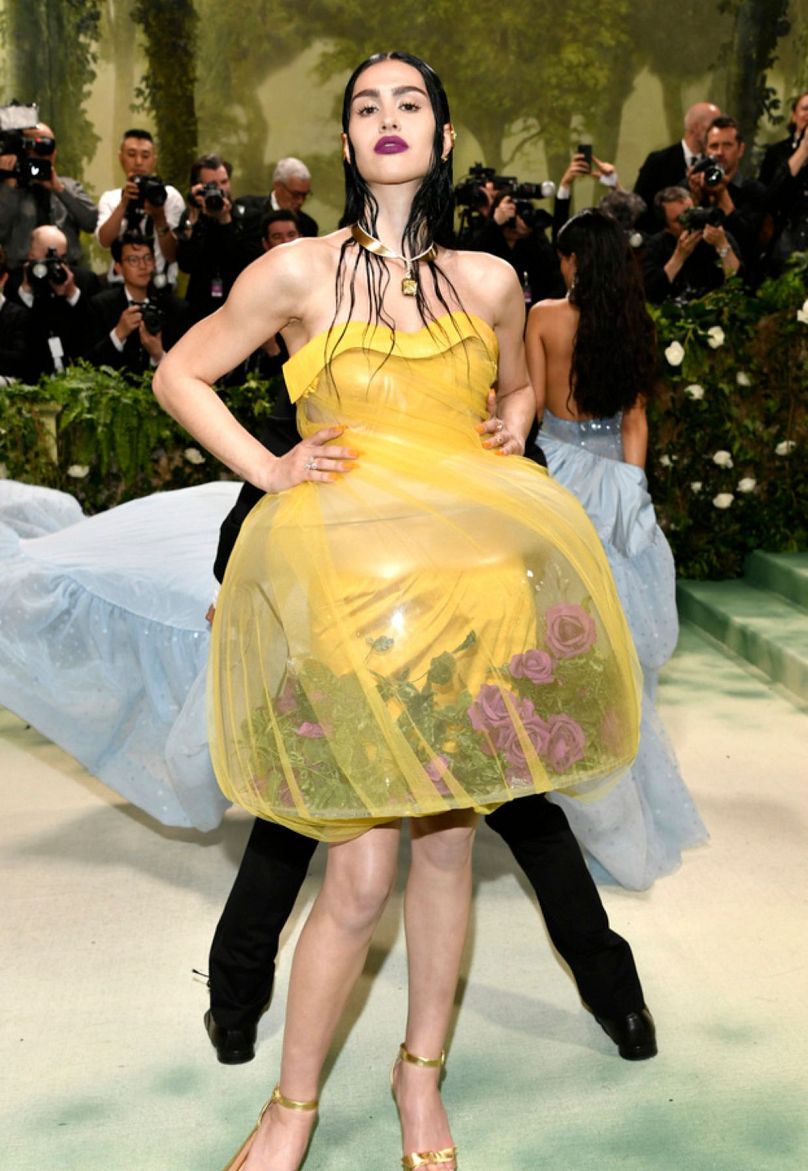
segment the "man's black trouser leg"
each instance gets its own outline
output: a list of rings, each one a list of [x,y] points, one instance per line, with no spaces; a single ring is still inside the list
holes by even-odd
[[[270,821],[256,819],[231,891],[214,934],[209,957],[210,1003],[213,1018],[220,1029],[238,1029],[257,1022],[272,993],[275,961],[280,934],[290,916],[318,842]]]
[[[486,818],[491,828],[501,835],[534,888],[552,942],[572,971],[581,997],[596,1015],[612,1018],[639,1011],[645,1001],[629,943],[611,929],[604,907],[563,810],[542,796],[537,795],[508,802]]]

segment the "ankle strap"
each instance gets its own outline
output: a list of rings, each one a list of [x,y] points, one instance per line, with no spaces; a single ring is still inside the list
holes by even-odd
[[[442,1067],[445,1063],[445,1050],[442,1050],[439,1057],[435,1058],[426,1058],[415,1055],[409,1052],[404,1043],[400,1043],[399,1056],[401,1060],[420,1067],[426,1067],[433,1068]]]
[[[279,1083],[274,1089],[269,1103],[276,1103],[289,1110],[304,1111],[311,1111],[317,1109],[319,1100],[304,1101],[296,1100],[287,1097],[281,1093]]]

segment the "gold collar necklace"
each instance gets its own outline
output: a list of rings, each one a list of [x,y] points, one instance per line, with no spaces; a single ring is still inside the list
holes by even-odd
[[[424,251],[413,257],[407,257],[390,249],[377,239],[363,230],[358,224],[353,224],[350,229],[353,237],[360,246],[370,252],[382,258],[400,260],[404,262],[405,268],[405,274],[401,282],[402,293],[407,296],[416,296],[418,289],[418,283],[414,267],[420,260],[432,261],[437,256],[437,247],[433,242]]]

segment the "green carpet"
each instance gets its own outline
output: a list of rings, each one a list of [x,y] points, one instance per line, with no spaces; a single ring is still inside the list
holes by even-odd
[[[682,869],[641,896],[610,887],[603,892],[614,926],[631,940],[658,1027],[661,1055],[648,1063],[627,1064],[579,1004],[572,982],[549,949],[538,911],[497,838],[483,828],[477,846],[474,916],[444,1090],[464,1171],[760,1171],[808,1168],[805,1098],[808,1025],[805,991],[808,789],[804,762],[808,714],[688,627],[660,687],[660,708],[713,840],[687,855]],[[209,939],[243,846],[249,822],[236,813],[212,836],[162,829],[117,799],[59,750],[7,713],[0,713],[0,835],[3,893],[0,1168],[22,1171],[219,1171],[250,1129],[277,1071],[284,993],[294,938],[306,909],[300,905],[283,944],[276,999],[261,1024],[257,1059],[242,1068],[219,1066],[201,1026],[207,989],[190,969],[205,968]],[[335,1051],[322,1096],[322,1115],[305,1171],[394,1171],[401,1159],[386,1074],[403,1031],[405,971],[398,891],[387,910]],[[320,853],[305,891],[310,901],[323,867]]]

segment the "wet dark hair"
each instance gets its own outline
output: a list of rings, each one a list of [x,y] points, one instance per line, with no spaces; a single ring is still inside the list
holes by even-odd
[[[452,154],[442,160],[444,126],[451,121],[447,96],[438,75],[426,62],[409,53],[392,51],[374,54],[357,66],[346,83],[342,107],[342,127],[347,139],[350,161],[343,160],[345,181],[345,208],[339,224],[343,227],[356,223],[371,235],[377,236],[378,204],[356,165],[349,130],[351,107],[356,81],[368,67],[387,60],[399,61],[412,66],[421,76],[435,120],[435,128],[431,164],[414,198],[398,250],[407,255],[416,255],[433,242],[447,246],[452,245],[453,189]],[[336,304],[331,330],[335,328],[347,275],[348,321],[355,305],[356,274],[362,269],[368,286],[372,324],[384,323],[395,336],[394,323],[386,318],[382,309],[384,294],[390,282],[390,272],[382,259],[364,249],[351,237],[341,247],[335,282]],[[420,268],[429,270],[436,299],[448,314],[451,310],[447,292],[455,308],[461,307],[459,298],[451,282],[435,260],[420,261]],[[417,289],[416,303],[422,321],[428,326],[436,320],[424,300],[419,272],[416,268]],[[343,328],[335,344],[342,338]]]
[[[658,372],[655,328],[646,305],[642,278],[636,259],[623,231],[613,218],[595,209],[588,209],[575,216],[564,225],[557,238],[557,250],[565,257],[576,256],[575,278],[569,292],[569,301],[579,310],[579,321],[574,342],[570,374],[570,400],[574,400],[580,413],[596,417],[607,417],[631,408],[640,396],[649,397],[653,392]]]

